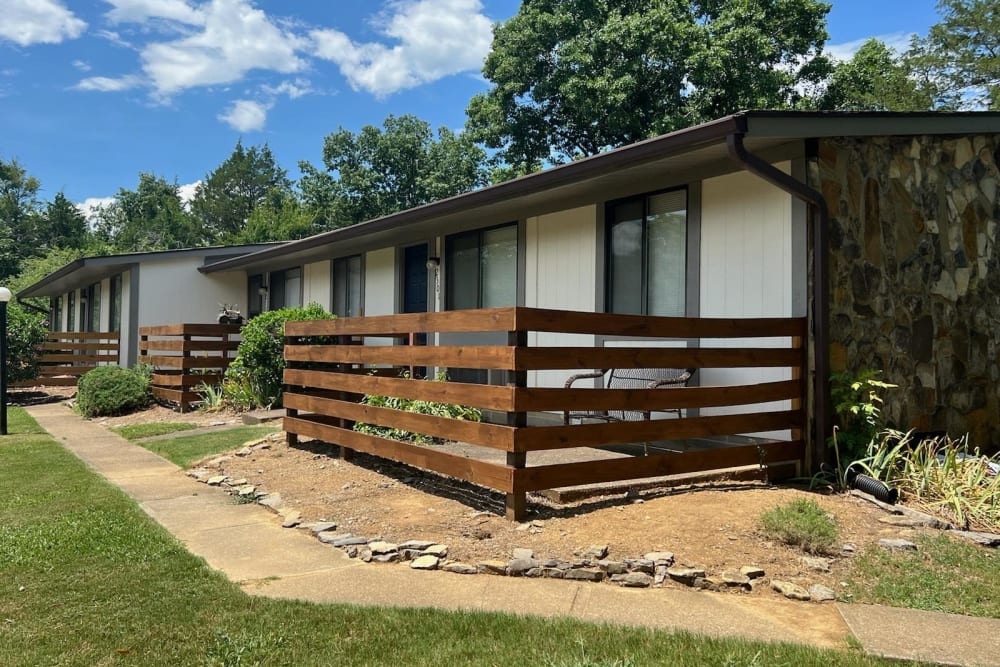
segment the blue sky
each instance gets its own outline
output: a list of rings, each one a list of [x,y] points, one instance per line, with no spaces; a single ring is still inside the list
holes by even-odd
[[[282,166],[294,177],[301,158],[319,164],[323,138],[340,126],[354,131],[366,124],[380,124],[387,114],[413,113],[436,126],[463,127],[465,106],[472,95],[486,88],[478,71],[489,48],[491,23],[513,16],[519,3],[512,0],[91,0],[4,0],[0,28],[0,159],[15,159],[42,182],[44,200],[61,190],[74,202],[110,197],[121,187],[135,188],[140,171],[154,172],[188,187],[225,159],[241,136],[245,145],[268,143]],[[934,0],[834,0],[829,17],[829,51],[845,58],[867,37],[878,36],[902,46],[913,32],[922,33],[937,20]]]

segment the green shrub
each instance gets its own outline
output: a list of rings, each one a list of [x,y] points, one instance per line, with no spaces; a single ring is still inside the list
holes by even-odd
[[[884,391],[898,386],[878,379],[881,374],[880,370],[866,369],[855,375],[845,372],[835,374],[830,377],[830,387],[831,399],[838,419],[840,431],[837,437],[838,454],[845,461],[851,461],[862,457],[872,441],[885,426],[882,411]]]
[[[481,409],[453,404],[376,395],[366,395],[361,402],[366,405],[389,408],[409,412],[477,422],[481,421]],[[354,426],[355,431],[386,438],[423,445],[441,444],[443,440],[433,436],[398,429],[357,422]],[[428,381],[441,382],[448,381],[446,371],[438,371],[436,378]],[[403,377],[408,377],[408,373],[403,372]]]
[[[112,365],[99,367],[84,374],[79,380],[76,403],[77,409],[83,416],[88,417],[123,414],[147,405],[149,401],[149,383],[142,372]]]
[[[15,303],[9,303],[7,331],[8,341],[7,373],[9,382],[33,380],[38,376],[38,363],[39,351],[47,333],[44,316],[24,308]]]
[[[223,391],[237,394],[242,403],[248,397],[253,404],[244,407],[265,407],[280,404],[283,371],[285,367],[283,355],[285,321],[328,319],[334,317],[317,304],[313,303],[305,307],[281,309],[264,313],[249,321],[241,331],[242,340],[238,348],[236,357],[227,370]]]
[[[791,546],[797,546],[810,553],[826,553],[831,551],[839,532],[835,520],[820,508],[814,500],[800,499],[776,507],[762,514],[760,520],[763,532],[770,538],[779,540]]]

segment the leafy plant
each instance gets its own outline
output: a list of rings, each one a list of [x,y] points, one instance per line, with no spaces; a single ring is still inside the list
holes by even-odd
[[[141,371],[111,365],[96,368],[84,374],[79,380],[76,404],[76,409],[85,417],[122,414],[146,406],[149,401],[149,382]]]
[[[226,398],[235,404],[249,408],[281,405],[282,377],[285,364],[283,355],[284,339],[284,325],[288,321],[327,319],[334,317],[317,304],[312,303],[305,307],[281,309],[264,313],[251,320],[241,331],[242,338],[237,351],[237,355],[226,371],[224,386]]]
[[[361,402],[365,405],[394,409],[408,412],[469,421],[481,421],[482,414],[480,409],[461,405],[377,395],[366,395]],[[354,430],[372,435],[423,445],[440,444],[445,441],[437,437],[394,428],[358,422],[354,426]],[[438,372],[432,382],[448,382],[446,371],[442,370]],[[408,373],[404,372],[401,377],[409,377]]]
[[[7,330],[8,344],[7,369],[8,382],[14,382],[32,380],[38,376],[38,365],[39,353],[46,334],[46,329],[43,316],[21,307],[14,302],[7,306],[8,318]]]
[[[199,409],[206,412],[217,412],[222,410],[226,407],[224,401],[224,390],[223,385],[218,385],[203,383],[195,388],[196,392],[201,395],[202,399]]]
[[[885,390],[897,387],[897,385],[880,380],[881,371],[867,368],[856,375],[844,372],[831,375],[830,386],[831,398],[840,423],[840,440],[836,443],[847,461],[863,457],[869,445],[885,425],[882,413],[884,401],[882,395]]]
[[[762,514],[760,518],[761,527],[764,533],[770,537],[781,541],[791,546],[797,546],[809,553],[826,553],[831,551],[839,532],[835,520],[823,510],[814,500],[798,499],[776,507]]]

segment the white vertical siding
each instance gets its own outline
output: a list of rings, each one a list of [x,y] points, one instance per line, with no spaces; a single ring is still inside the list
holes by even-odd
[[[303,268],[303,306],[315,302],[328,311],[332,309],[331,286],[331,260],[307,264]]]
[[[792,201],[788,194],[749,173],[740,172],[703,181],[701,221],[700,313],[702,317],[791,317],[793,312],[792,293]],[[729,385],[790,379],[789,369],[703,369],[699,372],[701,385]],[[788,338],[707,340],[702,344],[723,347],[788,345]],[[701,410],[704,415],[788,408],[788,401],[746,408],[734,407]],[[787,173],[790,168],[789,162],[775,165]]]
[[[93,328],[98,331],[110,331],[110,325],[111,287],[111,278],[105,278],[100,283],[100,311],[98,321]]]
[[[525,306],[593,312],[597,310],[597,288],[596,261],[598,230],[597,206],[591,205],[526,219],[525,278]],[[543,333],[530,333],[529,344],[543,346],[589,346],[594,344],[594,335],[566,335]],[[529,371],[528,383],[533,386],[561,386],[574,371]]]
[[[204,261],[204,257],[198,256],[167,258],[160,261],[147,261],[142,264],[139,276],[140,284],[139,312],[137,326],[150,326],[173,323],[212,323],[217,321],[220,303],[239,303],[245,301],[247,293],[247,277],[243,271],[206,274],[199,273],[198,268]]]
[[[124,271],[121,277],[122,290],[121,299],[121,314],[119,346],[119,365],[128,366],[128,352],[129,346],[132,336],[132,325],[130,303],[130,282],[131,276],[130,271]]]
[[[363,311],[364,315],[385,315],[394,313],[396,300],[395,248],[385,248],[366,253],[364,265],[365,274],[364,281],[364,294]]]

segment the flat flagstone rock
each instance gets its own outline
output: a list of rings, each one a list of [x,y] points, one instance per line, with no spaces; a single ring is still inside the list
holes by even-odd
[[[434,570],[438,568],[439,563],[439,559],[437,556],[429,555],[423,555],[410,562],[410,568],[418,570]]]
[[[360,546],[369,544],[367,538],[360,536],[347,536],[329,542],[332,546],[337,547]],[[325,533],[321,533],[320,536],[321,541],[326,541],[324,538]]]
[[[808,601],[811,599],[808,591],[794,583],[776,580],[772,580],[771,584],[773,589],[787,598],[802,601]]]
[[[432,555],[441,558],[447,557],[448,551],[448,546],[441,544],[431,544],[422,550],[422,554],[427,555]]]
[[[763,568],[756,566],[744,566],[740,568],[740,573],[749,579],[758,579],[765,576],[765,571]]]
[[[647,552],[642,559],[651,561],[655,564],[659,565],[664,564],[669,566],[674,564],[674,554],[671,552],[663,551]]]
[[[251,496],[255,493],[256,489],[255,485],[243,485],[238,490],[238,496]]]
[[[827,558],[805,556],[801,558],[803,565],[810,570],[817,572],[826,573],[830,572],[832,560]]]
[[[534,559],[534,554],[533,550],[526,548],[514,548],[512,552],[512,559]]]
[[[749,577],[740,572],[728,571],[724,571],[721,576],[722,582],[728,587],[738,587],[746,590],[750,590],[751,586]]]
[[[833,590],[823,585],[815,584],[808,589],[809,594],[813,600],[819,602],[832,601],[836,601],[836,595]]]
[[[991,533],[972,531],[954,531],[954,534],[984,546],[993,548],[1000,547],[1000,535]]]
[[[478,562],[478,571],[491,574],[507,575],[507,562],[496,560],[488,560]]]
[[[605,559],[597,561],[597,566],[604,570],[607,574],[612,575],[625,574],[628,570],[628,569],[625,563],[620,561],[613,561]]]
[[[394,553],[398,551],[398,545],[393,543],[379,540],[380,541],[374,541],[369,543],[368,546],[374,555]]]
[[[646,588],[652,585],[653,581],[653,577],[643,572],[628,572],[628,573],[612,575],[611,580],[612,582],[624,587],[642,588]]]
[[[511,576],[523,576],[531,569],[539,567],[539,562],[532,558],[514,558],[507,563],[507,573]]]
[[[414,540],[408,540],[398,544],[398,548],[401,550],[411,549],[413,550],[422,551],[436,544],[434,541]]]
[[[884,538],[879,540],[878,545],[889,550],[910,551],[917,551],[917,545],[911,541],[899,538]]]
[[[291,528],[297,526],[301,521],[301,513],[297,511],[291,511],[284,515],[284,519],[282,523],[282,527],[287,528]]]
[[[606,557],[609,551],[609,546],[605,544],[601,545],[592,545],[582,552],[582,556],[597,559],[602,559]]]
[[[476,567],[470,564],[462,562],[450,562],[445,564],[442,568],[444,571],[460,574],[476,574],[480,571]]]
[[[228,477],[224,475],[217,475],[208,478],[207,484],[211,486],[217,486],[222,484]]]
[[[605,574],[602,570],[584,569],[572,569],[565,571],[563,579],[578,580],[596,582],[600,582],[605,578]]]
[[[705,570],[700,568],[676,567],[667,568],[666,574],[673,580],[690,586],[694,584],[695,579],[705,577]]]
[[[262,505],[271,509],[276,510],[281,507],[283,502],[280,493],[272,493],[258,500],[258,504]]]
[[[325,532],[336,530],[338,523],[326,521],[327,522],[317,522],[302,526],[307,528],[313,533],[318,535]]]

